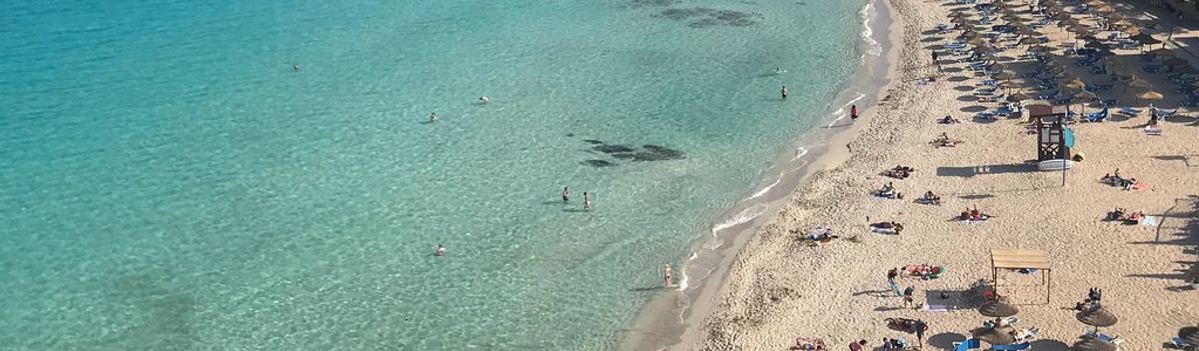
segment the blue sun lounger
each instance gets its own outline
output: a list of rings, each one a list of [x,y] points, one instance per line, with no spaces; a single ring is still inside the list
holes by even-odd
[[[1027,350],[1031,345],[1028,341],[1016,344],[1002,345],[993,345],[991,350],[1000,351],[1014,351]]]
[[[953,342],[954,351],[967,351],[971,349],[977,349],[981,348],[980,341],[974,338],[968,338],[960,342]]]
[[[1140,114],[1144,111],[1142,110],[1134,107],[1130,107],[1124,106],[1126,107],[1121,107],[1119,113],[1135,116]]]

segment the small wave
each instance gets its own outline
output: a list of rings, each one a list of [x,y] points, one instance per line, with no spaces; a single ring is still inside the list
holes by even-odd
[[[728,220],[713,226],[712,231],[713,235],[717,232],[731,227],[749,222],[766,212],[768,210],[768,206],[763,203],[757,203],[741,211]]]
[[[724,241],[721,239],[714,239],[714,240],[704,243],[701,247],[708,250],[714,250],[724,244]]]
[[[879,57],[882,53],[882,44],[873,38],[873,31],[871,27],[870,20],[875,12],[874,5],[874,1],[870,1],[859,11],[859,15],[862,21],[863,28],[860,34],[861,39],[868,45],[867,54],[862,57],[863,63],[867,57]]]
[[[845,109],[853,105],[857,102],[863,99],[866,95],[859,92],[856,97],[850,100],[844,104],[837,110],[833,112],[833,115],[837,117],[831,121],[829,125],[826,126],[826,128],[833,128],[836,124],[838,122],[845,118],[848,114]]]
[[[774,182],[753,194],[750,198],[750,199],[759,197],[764,195],[770,191],[768,190],[770,190],[781,181],[781,178],[777,178]],[[805,152],[806,154],[806,148],[805,150],[804,148]],[[797,158],[799,157],[798,155]]]

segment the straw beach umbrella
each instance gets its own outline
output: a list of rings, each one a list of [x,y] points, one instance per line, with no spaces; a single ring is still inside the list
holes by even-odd
[[[1076,314],[1077,319],[1084,324],[1097,327],[1106,327],[1115,325],[1118,321],[1117,317],[1101,307],[1083,311]]]
[[[971,333],[975,338],[993,345],[1006,345],[1015,343],[1015,338],[1007,331],[995,328],[980,328],[972,331]]]
[[[1137,95],[1138,102],[1141,100],[1160,100],[1164,98],[1164,97],[1161,93],[1151,90],[1149,90]]]
[[[1109,342],[1093,337],[1084,337],[1073,345],[1070,349],[1072,351],[1117,351],[1117,346],[1113,343]]]
[[[989,45],[989,42],[985,39],[976,37],[969,40],[966,43],[973,46],[985,46]]]
[[[1103,13],[1105,14],[1115,12],[1115,10],[1112,6],[1108,5],[1104,5],[1092,10],[1094,12]]]
[[[1008,317],[1013,316],[1019,313],[1019,309],[1013,305],[998,301],[994,301],[986,303],[979,307],[979,313],[984,316],[991,317]]]
[[[1032,99],[1032,97],[1026,93],[1021,92],[1017,92],[1017,93],[1010,95],[1007,97],[1007,101],[1012,102],[1017,102],[1021,101],[1030,100]]]
[[[1082,80],[1078,78],[1074,78],[1063,84],[1064,86],[1076,89],[1084,89],[1086,85]]]
[[[1189,344],[1194,345],[1199,345],[1199,327],[1193,326],[1189,326],[1180,329],[1178,333],[1178,337]]]
[[[1026,36],[1018,41],[1018,44],[1031,46],[1032,45],[1041,44],[1042,42],[1041,40],[1031,36]]]

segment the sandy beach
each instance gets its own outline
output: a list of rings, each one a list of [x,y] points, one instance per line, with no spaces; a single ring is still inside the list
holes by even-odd
[[[886,318],[922,319],[929,327],[921,343],[925,349],[950,349],[989,319],[978,313],[981,291],[995,290],[991,267],[991,249],[1026,249],[1046,252],[1052,267],[1052,284],[1040,285],[1043,273],[1001,272],[998,293],[1019,309],[1017,329],[1039,328],[1030,348],[1051,351],[1069,349],[1090,327],[1078,321],[1071,307],[1085,298],[1089,288],[1101,288],[1103,308],[1120,319],[1102,331],[1122,338],[1122,350],[1162,349],[1181,327],[1199,324],[1199,294],[1189,282],[1194,271],[1199,182],[1194,175],[1199,162],[1198,125],[1190,108],[1181,108],[1158,124],[1160,135],[1144,133],[1151,102],[1172,111],[1185,98],[1175,90],[1176,73],[1142,71],[1141,48],[1116,48],[1103,64],[1109,71],[1132,73],[1147,84],[1114,81],[1115,87],[1097,93],[1099,99],[1119,99],[1104,122],[1070,124],[1078,139],[1074,149],[1086,158],[1065,174],[1036,171],[1036,135],[1027,133],[1025,118],[975,119],[976,112],[996,109],[997,103],[979,101],[978,85],[989,76],[973,72],[943,48],[962,31],[933,31],[938,23],[950,24],[950,10],[974,11],[972,5],[951,5],[936,1],[890,0],[896,50],[892,55],[898,75],[878,106],[867,108],[852,128],[834,141],[848,143],[821,157],[822,168],[807,179],[780,212],[758,228],[733,262],[706,310],[697,313],[682,342],[672,350],[783,350],[795,345],[797,338],[820,338],[830,349],[844,350],[851,341],[866,339],[868,349],[880,349],[882,338],[902,336],[916,345],[916,336],[887,329]],[[1092,73],[1092,67],[1076,65],[1063,46],[1077,41],[1076,35],[1052,23],[1029,36],[1044,37],[1051,53],[1047,61],[1060,61],[1062,85],[1075,77],[1091,85],[1112,83],[1111,73]],[[1167,36],[1157,11],[1111,2],[1116,12],[1192,65],[1197,59],[1168,36],[1190,37],[1185,30]],[[907,307],[886,282],[887,270],[913,263],[940,266],[946,271],[936,279],[897,278],[898,288],[914,287],[914,307]],[[1020,58],[1031,46],[1016,45],[994,57],[998,69],[1018,76],[1037,69],[1036,62]],[[1104,220],[1109,211],[1118,207],[1150,216],[1148,223],[1130,224]],[[1137,190],[1124,190],[1099,181],[1116,170],[1147,185]],[[821,226],[829,226],[840,238],[816,246],[798,238]],[[901,236],[871,232],[870,222],[902,222]],[[978,223],[959,222],[954,217],[971,207],[993,217]],[[901,200],[873,197],[871,193],[889,182],[907,197]],[[1012,80],[1006,92],[1038,95],[1035,82]],[[880,174],[898,164],[916,169],[906,180],[893,179]],[[1072,14],[1080,26],[1098,28],[1104,16]],[[1038,18],[1023,1],[1011,1],[1022,22]],[[942,197],[940,205],[919,204],[912,201],[928,190]],[[943,133],[962,142],[951,148],[929,145]],[[944,70],[939,72],[930,59],[931,49],[940,49]],[[1116,107],[1137,107],[1144,112],[1130,116],[1116,113]],[[1161,93],[1162,99],[1138,99],[1150,90]],[[951,116],[963,123],[938,124],[943,116]],[[926,311],[929,305],[947,307],[946,311]],[[1095,98],[1072,102],[1075,109]]]

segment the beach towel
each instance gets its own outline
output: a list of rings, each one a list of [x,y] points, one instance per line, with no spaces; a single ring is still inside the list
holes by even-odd
[[[949,310],[948,306],[946,305],[933,305],[925,304],[922,310],[932,312],[948,312]]]
[[[894,229],[895,228],[886,228],[872,227],[871,230],[873,232],[883,234],[897,234]]]
[[[1157,216],[1146,216],[1141,220],[1141,224],[1150,227],[1156,227],[1158,224],[1159,220]]]
[[[1146,183],[1142,181],[1138,181],[1131,186],[1131,189],[1138,190],[1147,187],[1147,185]]]
[[[1148,135],[1152,135],[1159,136],[1162,134],[1162,129],[1158,128],[1152,128],[1148,126],[1146,126],[1142,131]]]

